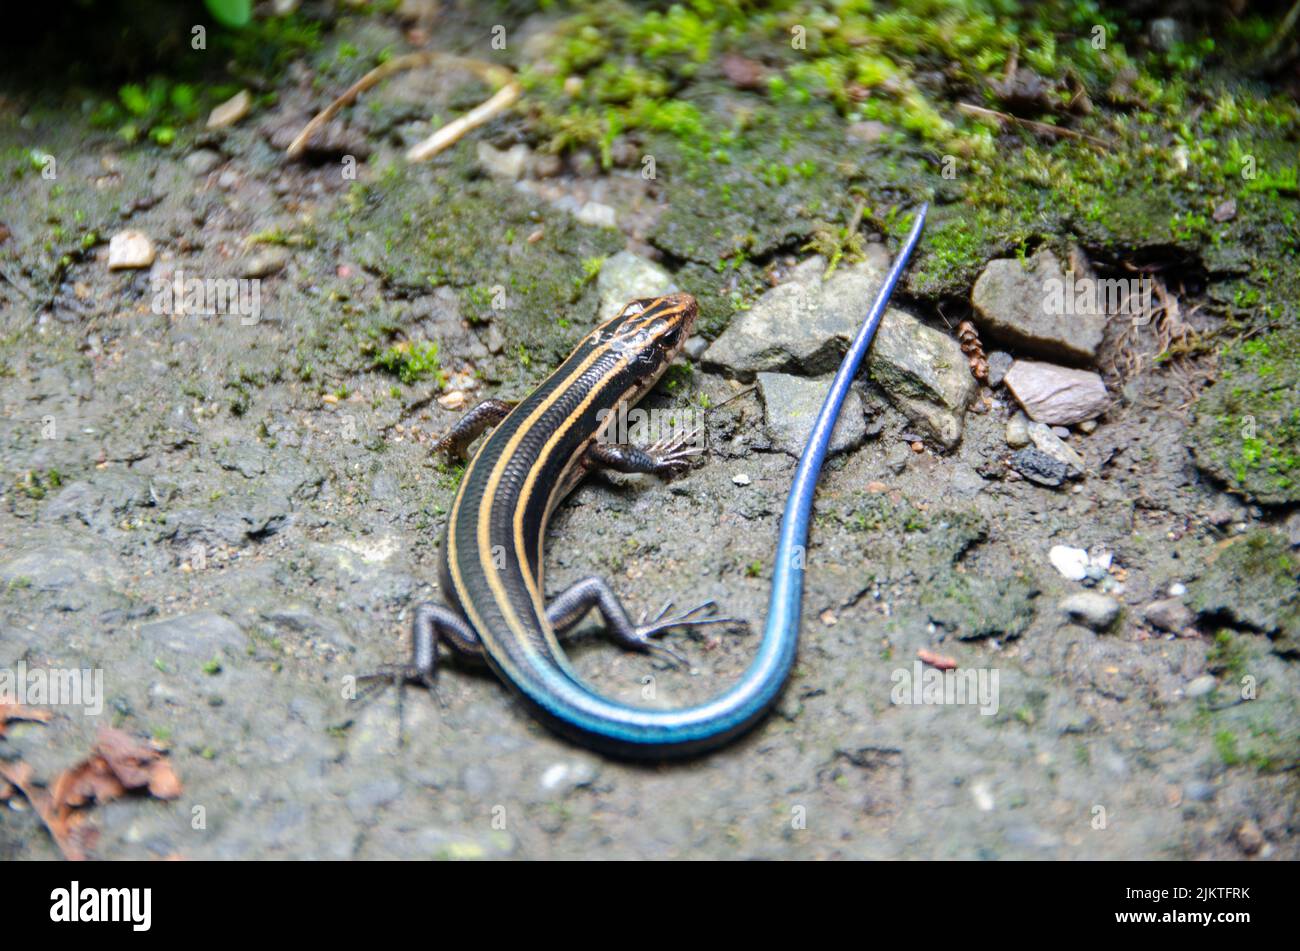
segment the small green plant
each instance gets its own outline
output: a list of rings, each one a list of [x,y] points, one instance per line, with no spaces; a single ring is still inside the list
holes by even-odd
[[[398,377],[401,382],[409,385],[424,379],[435,379],[440,386],[446,383],[446,374],[441,370],[438,344],[434,342],[422,344],[405,341],[389,347],[379,353],[374,362],[375,367]]]

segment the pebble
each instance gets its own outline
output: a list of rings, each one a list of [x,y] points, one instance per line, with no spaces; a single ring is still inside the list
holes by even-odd
[[[738,486],[747,486],[751,484],[752,480],[747,474],[742,473],[735,475],[732,479],[733,483]]]
[[[1200,781],[1194,781],[1186,784],[1184,788],[1184,795],[1187,799],[1198,802],[1206,802],[1210,801],[1214,798],[1216,791],[1214,786],[1208,782]]]
[[[1187,589],[1186,585],[1180,582],[1173,582],[1168,589],[1168,594],[1172,597],[1182,597],[1187,593]]]
[[[598,227],[615,228],[617,224],[617,216],[614,208],[608,205],[593,201],[586,201],[578,211],[575,217],[579,222]]]
[[[1060,603],[1060,607],[1068,616],[1085,624],[1094,630],[1101,631],[1108,629],[1118,617],[1120,607],[1117,601],[1109,596],[1093,592],[1081,592],[1065,598]]]
[[[1194,679],[1188,683],[1184,691],[1186,696],[1193,699],[1205,696],[1213,692],[1217,685],[1216,679],[1211,675],[1203,675]]]
[[[206,175],[222,162],[221,154],[213,150],[207,149],[199,149],[188,155],[184,161],[187,170],[196,175]]]
[[[1017,449],[1027,446],[1030,441],[1028,430],[1029,421],[1023,412],[1017,411],[1015,415],[1008,420],[1006,427],[1006,434],[1005,438],[1008,445]]]
[[[1155,628],[1176,634],[1186,630],[1192,625],[1194,618],[1193,612],[1177,597],[1172,597],[1155,601],[1147,605],[1143,612],[1144,619]]]
[[[1086,550],[1062,545],[1056,545],[1049,550],[1049,560],[1062,576],[1070,580],[1079,581],[1083,580],[1086,575],[1089,562],[1089,557]]]
[[[273,245],[264,248],[245,260],[241,268],[241,276],[245,278],[259,278],[268,276],[278,272],[284,268],[290,259],[290,253],[287,248],[277,245]]]
[[[1081,455],[1071,447],[1050,427],[1040,422],[1032,422],[1027,425],[1026,430],[1029,438],[1037,449],[1068,467],[1070,476],[1077,477],[1084,473],[1086,465]]]
[[[207,122],[207,128],[212,129],[224,128],[233,125],[242,119],[250,112],[252,104],[251,94],[245,89],[236,94],[228,100],[212,109]]]
[[[1071,476],[1071,469],[1069,465],[1054,458],[1034,447],[1026,447],[1013,454],[1009,462],[1014,470],[1035,483],[1048,487],[1059,487]]]
[[[510,181],[516,181],[523,177],[528,163],[530,152],[529,148],[521,143],[504,150],[496,148],[485,142],[479,142],[477,148],[477,157],[479,162],[490,175]]]
[[[108,256],[108,266],[110,270],[147,268],[153,264],[157,253],[150,238],[142,232],[134,230],[125,230],[115,234],[110,238]]]
[[[1005,383],[1032,420],[1050,425],[1072,425],[1101,415],[1109,405],[1109,395],[1100,376],[1094,372],[1063,367],[1037,361],[1017,360],[1006,374]]]

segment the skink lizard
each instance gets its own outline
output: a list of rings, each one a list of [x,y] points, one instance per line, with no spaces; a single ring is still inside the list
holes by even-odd
[[[841,364],[797,466],[781,525],[765,632],[754,660],[737,684],[703,705],[667,710],[635,707],[603,697],[580,679],[565,656],[557,638],[596,607],[612,640],[629,649],[657,650],[653,638],[675,627],[727,621],[710,614],[711,602],[680,615],[634,624],[611,588],[601,577],[587,577],[547,602],[543,593],[543,537],[549,516],[564,496],[593,468],[603,467],[626,473],[672,474],[684,468],[695,451],[675,441],[645,449],[602,442],[603,419],[621,404],[632,405],[652,387],[684,345],[698,314],[696,299],[684,293],[634,301],[583,340],[557,370],[519,404],[490,399],[470,410],[435,448],[463,451],[480,433],[494,426],[463,474],[449,517],[440,559],[440,576],[446,604],[424,603],[415,608],[412,660],[368,677],[419,681],[432,688],[439,639],[459,652],[483,658],[553,728],[587,746],[619,757],[660,758],[693,754],[722,744],[754,725],[777,699],[794,662],[799,632],[805,546],[814,491],[839,409],[875,332],[890,295],[919,237],[927,209],[922,206],[878,295]]]

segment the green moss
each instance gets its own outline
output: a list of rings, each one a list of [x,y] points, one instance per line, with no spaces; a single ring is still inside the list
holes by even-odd
[[[1262,503],[1277,504],[1300,501],[1300,331],[1284,329],[1227,346],[1221,355],[1221,367],[1217,382],[1201,395],[1194,410],[1192,447],[1199,465],[1241,494]]]
[[[1294,650],[1300,635],[1300,561],[1291,551],[1287,539],[1279,533],[1264,529],[1257,529],[1239,538],[1218,553],[1207,567],[1205,573],[1189,587],[1189,604],[1199,613],[1268,634],[1277,640],[1279,650]]]

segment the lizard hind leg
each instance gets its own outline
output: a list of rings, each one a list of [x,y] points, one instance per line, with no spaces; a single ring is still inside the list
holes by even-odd
[[[635,625],[618,597],[604,579],[594,576],[580,580],[553,599],[547,607],[547,619],[558,634],[566,632],[579,623],[593,607],[597,609],[605,623],[606,633],[615,643],[629,650],[661,654],[679,666],[689,666],[683,656],[653,639],[673,629],[706,625],[737,623],[737,618],[718,616],[715,601],[707,601],[683,613],[669,617],[672,601],[667,602],[656,616],[647,622],[645,612]]]
[[[397,689],[397,703],[399,743],[402,737],[404,686],[409,683],[419,682],[436,697],[436,678],[439,641],[446,643],[459,653],[477,657],[482,656],[482,646],[477,635],[462,615],[441,604],[426,602],[416,606],[412,624],[412,653],[409,662],[384,665],[357,678],[358,685],[365,685],[355,698],[363,702],[388,685]]]

